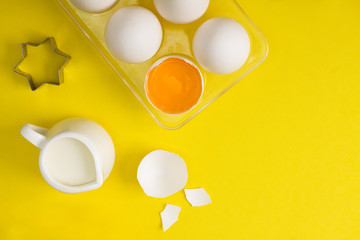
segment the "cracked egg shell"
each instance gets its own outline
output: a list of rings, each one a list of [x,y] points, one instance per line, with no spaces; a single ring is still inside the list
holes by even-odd
[[[145,156],[138,167],[137,176],[139,183],[146,195],[157,198],[161,198],[169,196],[183,189],[184,188],[188,178],[187,168],[185,163],[183,159],[177,154],[161,150],[157,150],[152,152]]]

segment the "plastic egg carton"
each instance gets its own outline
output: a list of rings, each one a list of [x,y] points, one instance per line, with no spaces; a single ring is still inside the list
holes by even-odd
[[[181,127],[212,102],[229,89],[266,59],[268,48],[266,40],[238,4],[235,0],[211,0],[208,8],[202,17],[192,23],[184,24],[175,24],[168,21],[161,17],[157,11],[152,0],[119,0],[110,10],[100,13],[88,13],[81,10],[71,4],[70,0],[57,0],[69,15],[117,73],[138,99],[158,123],[163,127],[169,129],[175,129]],[[147,98],[145,93],[144,84],[147,72],[154,62],[161,58],[170,55],[179,55],[191,60],[199,67],[204,79],[204,88],[202,97],[196,106],[189,111],[182,114],[166,114],[153,107]],[[162,26],[163,32],[163,40],[160,48],[156,54],[150,59],[141,63],[132,64],[123,62],[115,58],[107,48],[104,35],[107,22],[113,13],[123,7],[133,5],[142,6],[153,12],[158,18]],[[214,17],[229,17],[239,22],[246,30],[249,36],[251,44],[251,48],[249,56],[245,64],[238,70],[230,74],[221,75],[211,73],[200,66],[196,60],[192,51],[192,41],[196,31],[201,24]]]

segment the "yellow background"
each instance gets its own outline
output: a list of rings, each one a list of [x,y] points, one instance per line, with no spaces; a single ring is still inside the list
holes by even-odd
[[[250,239],[328,239],[360,239],[360,1],[353,0],[239,0],[240,4],[268,40],[270,51],[266,61],[181,129],[173,131],[161,129],[70,19],[55,0],[8,0],[0,2],[0,141],[0,179],[0,239]],[[97,121],[108,130],[115,144],[117,155],[113,172],[100,189],[82,194],[68,195],[52,189],[42,178],[38,168],[38,150],[19,135],[23,124],[30,123],[49,128],[58,121],[73,116],[88,118]],[[136,170],[142,156],[155,149],[163,149],[178,153],[185,159],[189,172],[188,188],[203,187],[210,193],[213,204],[199,208],[193,208],[186,201],[182,191],[166,199],[149,198],[143,193],[136,179]],[[73,56],[65,70],[65,83],[60,86],[48,85],[34,92],[31,91],[25,78],[11,71],[21,57],[20,43],[28,41],[39,42],[49,36],[54,36],[60,49]],[[167,202],[183,207],[178,222],[167,232],[162,232],[159,213]]]

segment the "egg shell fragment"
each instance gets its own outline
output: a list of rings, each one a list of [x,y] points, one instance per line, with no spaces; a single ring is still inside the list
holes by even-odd
[[[186,197],[190,204],[194,207],[198,207],[206,205],[211,203],[211,201],[210,197],[206,191],[205,192],[204,188],[199,188],[197,189],[184,189]]]
[[[188,177],[187,168],[185,163],[183,159],[177,154],[161,150],[157,150],[152,152],[145,156],[138,167],[137,176],[139,183],[146,195],[157,198],[161,198],[169,196],[183,189],[187,181]]]
[[[181,208],[175,205],[168,204],[164,207],[166,208],[160,213],[162,221],[163,230],[165,231],[169,229],[174,223],[178,221],[178,217],[181,210]]]

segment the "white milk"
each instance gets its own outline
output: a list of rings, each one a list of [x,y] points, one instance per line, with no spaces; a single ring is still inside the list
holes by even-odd
[[[96,181],[96,175],[93,156],[88,148],[83,143],[78,140],[71,138],[63,138],[58,140],[57,140],[50,144],[49,145],[45,153],[45,168],[54,179],[59,182],[63,184],[72,186],[81,185],[92,182]]]

